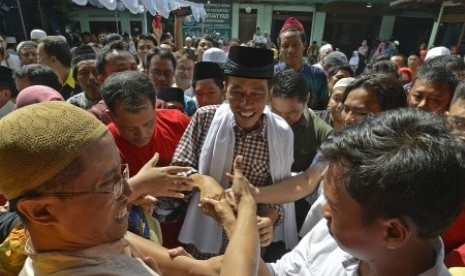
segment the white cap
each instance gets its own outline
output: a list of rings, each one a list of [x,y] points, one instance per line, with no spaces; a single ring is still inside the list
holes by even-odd
[[[192,43],[192,38],[190,37],[186,37],[185,41],[191,41]]]
[[[333,87],[333,91],[336,88],[343,87],[347,87],[349,83],[350,83],[355,80],[355,78],[349,77],[347,78],[343,78],[337,81]]]
[[[218,48],[212,47],[204,52],[202,61],[207,62],[213,62],[222,64],[226,63],[227,57],[226,53],[222,50]]]
[[[220,33],[218,32],[216,32],[216,36],[220,36]]]
[[[396,41],[392,42],[398,46],[400,45],[400,42],[398,40],[394,40]]]
[[[319,50],[319,53],[321,53],[326,50],[330,49],[332,51],[333,49],[331,44],[326,44],[322,46],[321,46]]]
[[[37,40],[47,36],[46,32],[40,29],[35,29],[33,30],[32,30],[30,34],[31,38],[31,40]]]
[[[7,39],[6,40],[7,44],[13,44],[17,43],[17,41],[15,37],[9,36],[5,38]]]
[[[441,47],[435,47],[429,50],[428,50],[427,54],[425,58],[425,61],[432,58],[440,56],[448,56],[451,54],[449,49],[443,46],[439,46]]]

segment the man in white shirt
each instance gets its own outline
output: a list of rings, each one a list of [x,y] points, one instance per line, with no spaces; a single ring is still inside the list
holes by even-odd
[[[323,208],[323,218],[300,242],[295,248],[275,263],[265,265],[262,261],[258,275],[450,275],[443,264],[444,248],[438,235],[450,226],[461,209],[465,198],[465,163],[465,149],[462,143],[447,127],[442,118],[422,111],[410,109],[395,109],[380,114],[334,134],[320,148],[329,166],[324,173],[326,203]]]

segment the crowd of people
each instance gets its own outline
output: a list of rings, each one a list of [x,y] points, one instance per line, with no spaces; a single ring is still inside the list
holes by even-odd
[[[99,34],[93,42],[91,34],[83,34],[80,44],[36,29],[31,32],[31,40],[18,43],[16,53],[8,50],[6,36],[0,34],[0,191],[6,201],[0,212],[0,274],[5,275],[360,275],[463,275],[465,264],[465,65],[463,57],[452,55],[448,49],[440,46],[407,58],[394,51],[384,51],[371,58],[366,40],[350,59],[331,45],[308,44],[303,25],[293,16],[284,22],[275,45],[258,27],[252,40],[243,45],[236,38],[226,42],[219,37],[181,38],[181,19],[176,19],[174,35],[154,26],[151,34],[140,35],[135,41],[117,34]]]

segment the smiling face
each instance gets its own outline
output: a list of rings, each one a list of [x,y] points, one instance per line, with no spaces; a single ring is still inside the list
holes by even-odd
[[[75,193],[77,194],[63,196],[57,195],[47,195],[21,200],[18,204],[19,210],[26,210],[37,201],[47,207],[49,217],[51,217],[49,224],[43,224],[41,219],[32,218],[30,222],[32,230],[51,227],[57,235],[47,238],[55,240],[49,246],[62,247],[53,249],[67,251],[87,248],[122,239],[127,230],[129,205],[128,198],[132,192],[126,180],[122,182],[121,161],[116,145],[112,136],[107,132],[96,142],[83,151],[80,157],[80,173],[68,183],[64,184],[62,193]],[[115,185],[122,184],[122,194],[117,197],[113,192]],[[79,234],[76,234],[76,229],[79,229]]]
[[[280,53],[281,57],[287,66],[295,70],[300,69],[303,63],[302,59],[304,50],[305,50],[306,46],[302,40],[301,35],[299,31],[294,31],[290,30],[284,32],[280,34],[279,39],[280,37]]]
[[[266,79],[251,79],[239,77],[229,76],[226,82],[226,91],[230,106],[235,118],[237,124],[246,131],[250,131],[259,127],[264,109],[267,103],[270,91],[270,88]]]

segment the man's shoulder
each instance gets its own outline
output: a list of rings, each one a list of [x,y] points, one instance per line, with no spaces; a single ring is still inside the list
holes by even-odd
[[[323,70],[313,65],[307,64],[309,63],[304,63],[302,67],[302,73],[311,74],[315,76],[321,76],[325,78],[326,78],[326,76]]]
[[[162,123],[172,124],[170,125],[176,124],[185,126],[189,123],[190,119],[187,115],[176,109],[156,109],[157,123],[164,122]]]
[[[309,112],[314,125],[315,131],[320,131],[324,133],[328,134],[333,130],[331,126],[317,115],[315,112],[315,111],[309,109]]]

